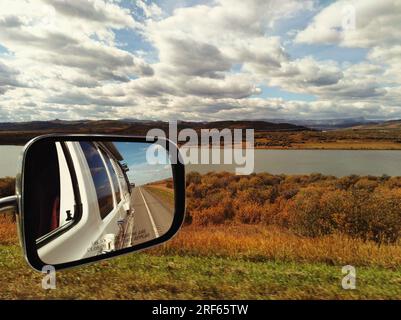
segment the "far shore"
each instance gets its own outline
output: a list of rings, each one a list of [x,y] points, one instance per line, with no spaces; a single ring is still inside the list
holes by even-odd
[[[401,130],[380,131],[358,130],[339,130],[327,132],[307,131],[293,132],[289,131],[283,132],[273,132],[267,131],[259,132],[255,132],[254,149],[273,150],[401,150]],[[45,134],[53,133],[51,131],[23,132],[19,131],[0,132],[0,145],[11,145],[22,146],[35,137]],[[57,132],[61,135],[74,132]],[[110,132],[107,134],[122,134],[117,132]],[[242,148],[246,148],[245,140],[242,144]],[[186,143],[179,143],[180,147]],[[80,132],[80,134],[85,134],[86,132]],[[129,136],[130,133],[123,133]],[[137,133],[134,135],[142,135]]]
[[[356,150],[354,151],[363,150],[389,150],[387,151],[396,150],[401,150],[401,143],[393,142],[364,142],[354,141],[345,143],[344,142],[310,143],[295,143],[289,146],[269,146],[259,145],[258,146],[256,142],[253,149],[258,150]],[[9,146],[23,146],[30,140],[14,139],[5,140],[0,138],[0,145]],[[233,148],[237,149],[240,146],[234,146]],[[206,147],[206,145],[202,145],[199,147]],[[245,149],[246,148],[245,144],[242,148]]]

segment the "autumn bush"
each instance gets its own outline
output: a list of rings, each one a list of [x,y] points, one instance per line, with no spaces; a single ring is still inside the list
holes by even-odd
[[[12,212],[0,212],[0,244],[13,244],[17,242],[17,233],[16,228],[15,217]],[[0,198],[10,196],[15,194],[15,178],[5,177],[0,179]]]
[[[396,243],[401,237],[401,178],[384,176],[380,177],[367,176],[361,177],[354,175],[339,178],[319,174],[286,176],[282,175],[271,175],[267,173],[255,174],[247,176],[238,176],[226,172],[202,174],[194,173],[187,174],[187,223],[192,225],[247,224],[275,225],[302,236],[311,237],[318,237],[333,234],[342,234],[365,241],[370,240],[380,244],[385,243]]]
[[[0,198],[10,196],[15,194],[15,178],[7,177],[0,179]]]
[[[14,244],[18,243],[17,229],[15,221],[13,217],[10,213],[6,212],[7,213],[1,213],[0,216],[0,245],[7,245]]]

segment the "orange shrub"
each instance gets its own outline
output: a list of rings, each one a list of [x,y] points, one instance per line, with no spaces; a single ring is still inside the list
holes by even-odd
[[[1,178],[0,181],[0,198],[10,196],[15,194],[15,178],[7,177],[5,178]]]
[[[264,207],[257,203],[244,203],[246,204],[240,206],[236,208],[235,213],[235,220],[240,223],[251,224],[256,224],[261,222],[262,217],[264,213]]]
[[[227,199],[211,207],[204,208],[194,212],[192,212],[191,216],[192,224],[196,225],[221,224],[232,219],[234,215],[233,209],[231,201]]]
[[[286,176],[282,175],[271,175],[267,173],[255,174],[247,176],[238,176],[225,172],[202,175],[195,173],[190,173],[187,179],[187,224],[203,225],[228,223],[276,225],[303,236],[316,237],[339,232],[346,235],[364,240],[372,240],[378,243],[396,243],[401,237],[401,178],[377,177],[370,176],[364,177],[353,175],[347,177],[339,178],[319,174]]]
[[[5,214],[2,213],[0,216],[0,245],[7,245],[14,244],[18,243],[17,230],[16,223],[15,223],[12,215],[7,213]]]
[[[338,190],[327,190],[315,186],[302,189],[290,204],[288,209],[291,213],[289,220],[289,226],[296,232],[302,235],[314,237],[333,233],[337,228],[338,217],[342,215],[344,211],[344,205],[343,200],[346,195],[344,191]]]

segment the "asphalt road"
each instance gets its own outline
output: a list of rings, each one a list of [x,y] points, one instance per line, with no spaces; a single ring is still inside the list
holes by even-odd
[[[154,194],[147,190],[146,188],[137,186],[133,189],[131,199],[133,206],[133,212],[126,220],[124,228],[124,237],[122,247],[130,246],[145,242],[161,236],[167,232],[170,227],[173,220],[173,212],[167,209],[160,199]]]

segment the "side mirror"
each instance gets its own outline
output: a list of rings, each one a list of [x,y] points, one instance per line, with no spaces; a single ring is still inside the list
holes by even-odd
[[[184,167],[181,163],[178,148],[168,140],[157,138],[153,140],[135,137],[80,135],[49,135],[36,138],[29,142],[24,149],[21,174],[17,182],[18,214],[19,229],[26,259],[33,268],[41,270],[44,265],[53,265],[57,270],[88,263],[147,248],[163,243],[173,237],[179,229],[184,219],[185,203],[185,181]]]

